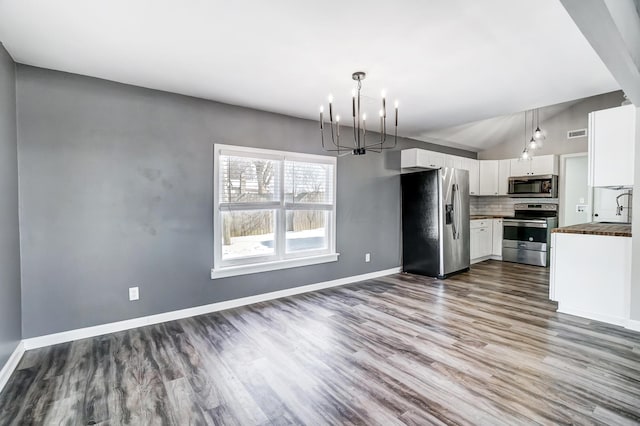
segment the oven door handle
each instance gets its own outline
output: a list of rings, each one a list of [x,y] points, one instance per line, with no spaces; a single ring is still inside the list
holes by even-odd
[[[517,220],[503,219],[503,226],[521,227],[540,228],[548,228],[548,224],[546,223],[530,222],[519,221]]]

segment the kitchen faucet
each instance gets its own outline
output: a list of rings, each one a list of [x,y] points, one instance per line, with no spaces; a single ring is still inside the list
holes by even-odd
[[[631,191],[620,194],[616,198],[616,203],[617,207],[616,210],[616,214],[617,216],[621,216],[622,214],[623,208],[624,207],[619,204],[619,199],[625,195],[630,197],[629,200],[630,202],[632,194],[632,192]]]

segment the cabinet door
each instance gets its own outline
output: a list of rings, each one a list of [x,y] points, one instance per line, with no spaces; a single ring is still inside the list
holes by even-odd
[[[633,104],[594,112],[589,115],[589,162],[592,168],[591,173],[592,186],[628,186],[633,185],[634,175],[635,115],[635,108]]]
[[[479,195],[498,195],[498,182],[499,164],[498,160],[479,160]]]
[[[541,156],[536,156],[532,157],[531,162],[531,174],[534,175],[550,175],[548,174],[557,175],[558,173],[558,157],[554,155],[545,155]]]
[[[510,175],[515,177],[522,176],[527,176],[531,174],[531,160],[511,159],[510,162]]]
[[[492,235],[493,239],[492,246],[492,255],[501,257],[502,255],[503,226],[503,222],[502,219],[493,219],[493,231]]]
[[[458,156],[450,155],[446,154],[448,155],[445,155],[445,167],[459,169],[464,169],[463,164],[463,158]]]
[[[479,249],[479,253],[480,257],[490,256],[492,253],[492,246],[493,242],[491,221],[488,227],[480,228]]]
[[[481,257],[479,248],[480,246],[481,229],[485,228],[476,228],[474,229],[470,229],[470,258],[475,259]]]
[[[437,169],[445,167],[445,154],[431,151],[427,151],[427,163],[425,166],[432,169]]]
[[[508,160],[499,160],[498,171],[498,195],[508,195],[508,180],[511,175],[511,160],[507,159]]]
[[[469,191],[470,195],[479,195],[479,167],[478,160],[467,158],[463,158],[463,169],[469,170]]]

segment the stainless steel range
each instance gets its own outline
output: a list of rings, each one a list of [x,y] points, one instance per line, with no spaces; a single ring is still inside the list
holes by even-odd
[[[523,203],[515,205],[515,216],[503,219],[503,241],[502,260],[506,261],[547,267],[549,263],[549,255],[552,229],[558,226],[558,205],[550,203]]]

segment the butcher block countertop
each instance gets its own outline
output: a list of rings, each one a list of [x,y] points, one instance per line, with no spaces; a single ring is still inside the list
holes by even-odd
[[[581,234],[592,235],[611,236],[628,237],[632,236],[630,224],[609,224],[593,222],[582,224],[574,225],[553,229],[552,232],[557,233],[562,233]]]

